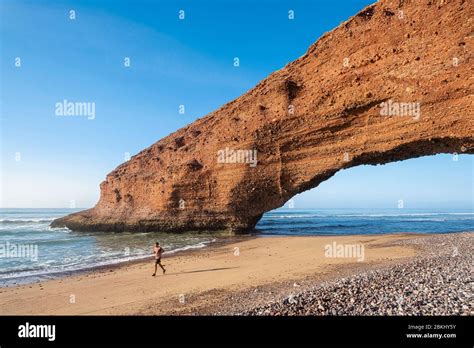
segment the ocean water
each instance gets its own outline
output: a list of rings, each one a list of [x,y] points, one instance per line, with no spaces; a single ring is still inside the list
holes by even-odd
[[[202,248],[220,238],[210,233],[191,234],[147,233],[119,233],[73,232],[66,228],[50,228],[49,225],[53,219],[72,213],[74,209],[0,209],[0,286],[25,283],[59,277],[68,273],[150,257],[154,242],[158,240],[168,253],[195,248]],[[256,233],[261,236],[280,235],[316,235],[363,234],[412,232],[419,233],[441,233],[474,230],[474,213],[468,210],[442,211],[395,209],[390,210],[374,209],[348,209],[340,210],[328,209],[310,210],[280,209],[265,214],[256,227]]]
[[[265,214],[256,226],[257,231],[264,235],[326,235],[377,234],[406,232],[423,233],[444,233],[468,231],[474,231],[474,212],[470,210],[445,210],[441,211],[424,209],[313,209],[309,210],[279,209]]]

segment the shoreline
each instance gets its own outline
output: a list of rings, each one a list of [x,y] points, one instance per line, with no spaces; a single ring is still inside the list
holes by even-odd
[[[60,271],[38,275],[25,276],[19,276],[10,278],[0,279],[0,289],[17,287],[57,280],[103,271],[111,271],[118,268],[138,264],[146,264],[152,262],[154,256],[140,256],[130,260],[113,262],[109,264],[93,265],[81,269]],[[257,233],[252,233],[232,235],[216,235],[214,239],[206,245],[196,248],[191,245],[187,250],[174,250],[167,252],[167,255],[176,256],[183,256],[193,252],[198,252],[203,249],[214,248],[253,238],[264,238],[287,237],[293,238],[304,237],[324,237],[347,236],[363,236],[402,235],[406,236],[415,235],[433,235],[433,233],[399,232],[397,233],[384,233],[362,234],[343,234],[333,235],[329,234],[311,235],[290,235],[270,234],[260,235]],[[441,233],[443,234],[460,233],[471,232],[469,231],[458,231],[454,232]]]
[[[13,278],[0,279],[0,283],[4,282],[7,284],[0,284],[0,289],[11,288],[52,281],[64,279],[71,277],[85,275],[92,273],[104,271],[109,271],[123,267],[138,264],[148,263],[152,262],[154,257],[152,254],[148,256],[138,256],[130,260],[113,262],[109,264],[93,265],[80,269],[64,271],[60,271],[52,273],[28,276],[24,277],[20,276]],[[177,256],[182,256],[204,249],[212,248],[238,241],[239,238],[246,238],[247,236],[224,237],[220,236],[202,247],[194,247],[194,245],[187,246],[188,249],[184,250],[180,250],[178,249],[167,252],[170,257]],[[28,278],[23,281],[14,282],[12,281],[21,278]]]
[[[130,260],[126,260],[114,262],[107,264],[87,266],[81,269],[59,271],[51,273],[46,273],[38,275],[20,276],[2,279],[0,279],[0,289],[11,288],[28,285],[57,280],[103,271],[110,271],[114,269],[137,264],[153,262],[153,255],[148,256],[138,256]],[[454,231],[456,232],[435,233],[405,232],[387,233],[383,232],[368,234],[341,234],[335,235],[329,234],[307,235],[309,236],[301,235],[261,234],[255,232],[244,234],[231,235],[221,234],[216,234],[213,239],[204,246],[195,248],[194,245],[187,246],[185,250],[173,250],[168,252],[167,255],[187,255],[188,253],[197,252],[204,249],[213,248],[249,239],[260,238],[291,237],[289,238],[309,237],[366,236],[401,235],[406,236],[448,234],[471,232],[469,231]]]
[[[449,241],[474,236],[473,231],[453,234],[419,234],[413,233],[337,236],[275,236],[268,238],[253,236],[230,238],[203,248],[183,251],[164,258],[163,262],[168,271],[165,276],[150,277],[154,262],[141,260],[38,283],[0,288],[0,315],[215,315],[230,314],[234,315],[249,314],[266,315],[265,310],[258,312],[258,308],[263,308],[271,302],[285,301],[289,294],[300,293],[319,286],[325,282],[336,282],[347,277],[356,277],[367,272],[409,263],[426,254],[418,242],[425,240],[427,244],[434,245],[429,241],[440,239]],[[324,256],[324,247],[334,242],[346,245],[359,244],[365,247],[365,260],[359,263],[353,258],[332,258]],[[239,256],[234,254],[239,249]]]
[[[268,283],[290,278],[301,278],[297,271],[294,275],[285,273],[302,267],[302,262],[305,262],[304,275],[315,272],[324,265],[337,264],[351,264],[355,260],[333,259],[324,258],[322,246],[334,240],[343,243],[364,242],[368,247],[372,243],[382,243],[396,239],[410,238],[409,234],[389,235],[285,237],[258,238],[254,236],[231,238],[225,243],[200,249],[191,250],[164,258],[163,262],[168,271],[166,276],[151,277],[153,261],[138,261],[132,264],[124,264],[74,275],[64,278],[0,289],[0,314],[134,314],[144,312],[148,302],[159,300],[172,297],[176,300],[182,293],[193,294],[218,288],[229,291],[240,290],[252,285]],[[390,257],[412,256],[416,253],[409,248],[401,248],[397,247]],[[134,309],[124,308],[124,303],[128,303],[131,298],[142,305]],[[369,260],[386,258],[380,250],[374,255],[368,254]],[[69,296],[77,297],[74,304],[69,303]],[[239,248],[240,256],[234,256],[235,248]],[[153,286],[163,286],[157,294]],[[82,297],[89,299],[83,304]],[[216,280],[213,273],[221,278]],[[94,288],[94,293],[89,292]]]

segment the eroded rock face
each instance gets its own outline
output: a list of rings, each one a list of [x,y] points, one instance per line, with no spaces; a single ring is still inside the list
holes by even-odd
[[[134,231],[163,230],[171,231],[232,229],[243,230],[253,228],[264,212],[280,207],[294,195],[317,186],[340,170],[362,164],[379,164],[439,153],[474,153],[474,138],[472,89],[473,1],[387,1],[371,5],[331,32],[327,33],[311,46],[305,55],[271,75],[241,97],[157,142],[111,172],[102,183],[100,200],[95,207],[54,221],[52,226],[66,226],[74,230]]]

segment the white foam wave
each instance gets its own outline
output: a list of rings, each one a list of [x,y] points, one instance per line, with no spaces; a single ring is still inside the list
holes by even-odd
[[[428,216],[452,215],[455,216],[470,216],[474,215],[474,213],[409,213],[389,214],[385,214],[379,213],[381,214],[335,214],[331,215],[323,214],[292,214],[286,215],[270,214],[263,217],[269,219],[281,219],[304,218],[313,218],[317,217],[321,218],[332,217],[405,217]]]
[[[40,218],[20,219],[12,218],[4,219],[0,219],[0,223],[39,223],[43,222],[44,223],[51,222],[57,218],[59,217],[48,217],[46,218]]]

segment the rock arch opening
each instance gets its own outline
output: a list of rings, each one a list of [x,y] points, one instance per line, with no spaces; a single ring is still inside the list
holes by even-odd
[[[321,183],[315,188],[303,192],[292,197],[281,207],[266,213],[282,211],[288,212],[304,210],[341,210],[362,209],[367,211],[408,209],[417,210],[435,210],[440,211],[453,209],[472,210],[474,206],[474,156],[461,154],[439,154],[389,163],[382,165],[362,165],[338,171],[333,177]]]
[[[375,166],[359,166],[340,171],[330,179],[321,183],[317,188],[306,191],[293,197],[280,208],[266,212],[256,225],[255,232],[265,235],[328,235],[375,234],[408,232],[417,233],[443,233],[467,231],[472,230],[474,205],[473,184],[474,156],[458,154],[441,154]]]

